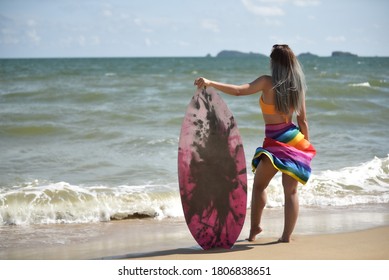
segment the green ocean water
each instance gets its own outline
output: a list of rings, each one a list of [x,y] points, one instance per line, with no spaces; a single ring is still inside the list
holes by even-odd
[[[254,59],[236,58],[87,58],[81,59],[22,59],[0,60],[0,225],[56,223],[86,223],[126,218],[139,214],[147,216],[172,217],[182,216],[177,179],[177,149],[181,123],[187,106],[195,90],[193,80],[199,76],[230,83],[247,83],[264,74],[269,74],[269,61],[265,58]],[[389,145],[388,139],[389,99],[389,58],[367,58],[323,57],[301,59],[308,85],[307,102],[311,141],[319,152],[313,161],[313,175],[308,185],[302,188],[300,200],[302,205],[324,207],[329,205],[342,206],[362,204],[389,203]],[[242,136],[248,165],[256,147],[261,145],[264,137],[264,126],[258,104],[259,95],[244,97],[222,95],[235,117]],[[276,178],[269,193],[269,207],[282,207],[282,191]],[[249,172],[249,185],[254,176]]]

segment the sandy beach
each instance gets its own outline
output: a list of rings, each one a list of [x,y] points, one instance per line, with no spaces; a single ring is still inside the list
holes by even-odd
[[[336,260],[344,259],[355,260],[389,260],[389,208],[387,204],[376,207],[334,208],[302,208],[296,228],[291,243],[280,243],[276,242],[282,231],[283,223],[283,214],[282,209],[266,209],[263,222],[264,231],[260,234],[255,242],[249,242],[245,241],[249,231],[249,215],[247,215],[244,227],[235,245],[231,250],[219,249],[204,251],[196,244],[187,227],[183,218],[159,219],[138,219],[87,224],[76,224],[44,225],[24,227],[12,227],[6,235],[3,231],[1,245],[10,244],[2,247],[0,253],[0,259],[14,259],[25,260],[32,259],[53,260],[70,259],[74,260],[85,259],[120,259],[175,260],[204,260],[208,259],[231,260],[257,259],[270,260]]]
[[[191,247],[160,250],[144,253],[116,256],[120,258],[158,260],[275,260],[389,260],[389,224],[383,225],[368,225],[366,221],[382,220],[387,222],[388,214],[368,213],[371,209],[354,208],[345,212],[339,209],[303,209],[291,243],[277,243],[278,238],[282,231],[283,216],[281,209],[268,209],[264,216],[264,232],[258,236],[254,242],[245,241],[249,231],[249,215],[247,215],[244,228],[235,246],[231,250],[221,249],[215,249],[204,251],[196,245]]]
[[[133,259],[164,260],[267,260],[389,260],[389,227],[382,227],[362,231],[347,233],[321,235],[303,236],[295,236],[292,243],[277,243],[276,239],[272,238],[260,238],[254,242],[240,241],[230,250],[220,249],[216,249],[205,251],[190,249],[176,249],[131,256],[126,257]]]

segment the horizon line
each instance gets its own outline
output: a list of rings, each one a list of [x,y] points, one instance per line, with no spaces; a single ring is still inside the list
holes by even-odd
[[[192,55],[194,56],[170,56],[166,55],[156,56],[49,56],[45,57],[41,56],[27,57],[0,57],[0,60],[24,59],[99,59],[130,58],[132,59],[137,58],[146,59],[151,58],[149,59],[156,58],[209,58],[213,59],[236,58],[253,58],[251,57],[219,57],[210,55],[206,55],[200,56]],[[346,56],[333,56],[331,55],[325,56],[313,54],[313,53],[306,52],[297,55],[297,57],[304,55],[320,58],[337,58],[341,57],[366,58],[389,58],[389,55],[385,56],[375,55],[370,55],[362,56],[358,55],[350,56],[344,55]],[[262,54],[256,53],[251,53],[254,55],[261,55],[265,57],[271,57]]]

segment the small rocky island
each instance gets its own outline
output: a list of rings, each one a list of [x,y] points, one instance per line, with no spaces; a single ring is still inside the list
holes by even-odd
[[[243,52],[232,50],[223,50],[218,53],[215,57],[218,58],[267,58],[270,56],[262,54],[251,52]],[[358,57],[358,55],[349,52],[337,51],[333,51],[331,57]],[[305,52],[307,53],[302,53],[297,56],[300,58],[318,58],[319,56],[315,54],[309,53],[311,52]],[[205,56],[208,58],[212,57],[209,53]]]
[[[302,53],[298,55],[298,58],[302,58],[306,59],[311,58],[318,58],[319,56],[315,54],[309,53],[311,52],[305,52],[307,53]]]
[[[223,50],[216,55],[217,58],[252,58],[263,57],[267,57],[267,56],[262,54],[250,52],[248,53],[238,51],[228,50]]]
[[[335,51],[333,52],[332,53],[332,57],[358,57],[358,55],[350,53],[350,52]]]

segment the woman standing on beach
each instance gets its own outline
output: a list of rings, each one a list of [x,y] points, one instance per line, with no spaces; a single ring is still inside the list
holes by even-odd
[[[262,147],[257,148],[252,161],[252,168],[255,173],[251,206],[251,227],[248,241],[254,241],[257,234],[261,232],[261,218],[267,200],[266,189],[270,181],[278,171],[282,171],[282,183],[284,191],[285,204],[284,209],[284,230],[279,242],[289,242],[298,217],[299,207],[297,188],[298,182],[305,184],[308,180],[311,172],[310,163],[316,152],[314,148],[309,141],[308,123],[306,115],[305,95],[306,87],[304,74],[296,57],[288,45],[274,45],[270,56],[272,76],[264,75],[259,77],[251,83],[240,85],[227,84],[209,80],[201,77],[194,80],[197,87],[211,86],[227,94],[238,96],[249,95],[262,92],[259,102],[265,124],[265,138]],[[292,122],[292,116],[296,112],[298,128]]]

